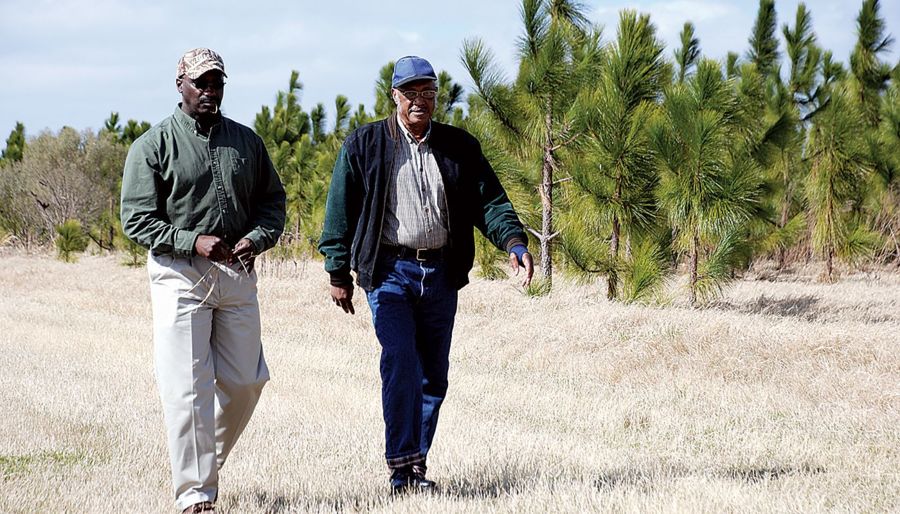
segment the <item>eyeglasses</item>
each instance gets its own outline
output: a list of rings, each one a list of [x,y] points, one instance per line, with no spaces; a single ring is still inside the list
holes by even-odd
[[[221,89],[225,86],[225,82],[221,80],[195,80],[191,79],[190,81],[196,89],[201,91],[209,89],[216,90]]]
[[[426,90],[422,91],[408,90],[400,90],[399,92],[409,100],[414,100],[420,96],[425,99],[430,100],[435,99],[438,90]]]

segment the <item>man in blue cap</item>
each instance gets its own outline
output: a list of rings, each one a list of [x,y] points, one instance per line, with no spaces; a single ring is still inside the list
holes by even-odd
[[[437,78],[429,61],[413,55],[399,58],[394,67],[391,93],[397,109],[388,118],[363,126],[347,136],[335,164],[327,201],[324,229],[318,246],[330,277],[332,301],[347,313],[354,314],[352,269],[356,274],[356,282],[366,293],[376,335],[382,347],[380,364],[387,461],[392,491],[433,490],[435,483],[425,477],[426,458],[434,437],[440,407],[446,395],[450,345],[459,289],[467,284],[475,253],[473,228],[478,228],[494,245],[508,253],[511,267],[518,274],[521,265],[525,269],[523,285],[531,283],[534,262],[526,247],[527,236],[503,188],[475,138],[463,130],[431,120],[437,97]]]

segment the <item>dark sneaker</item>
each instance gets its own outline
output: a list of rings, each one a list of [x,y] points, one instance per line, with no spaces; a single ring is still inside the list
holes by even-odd
[[[426,479],[424,467],[416,466],[407,466],[409,467],[400,468],[393,470],[390,479],[390,484],[392,493],[396,494],[408,492],[433,492],[436,488],[436,482]]]
[[[208,501],[204,501],[193,505],[183,510],[182,514],[201,514],[199,513],[216,514],[215,506],[212,502]]]

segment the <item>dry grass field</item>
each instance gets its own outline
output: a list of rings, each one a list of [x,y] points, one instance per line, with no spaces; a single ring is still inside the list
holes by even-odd
[[[775,282],[749,277],[735,284],[717,304],[699,310],[686,307],[679,299],[664,307],[612,304],[603,299],[604,287],[559,282],[552,296],[536,299],[523,296],[513,281],[475,281],[462,292],[452,355],[450,392],[429,464],[429,475],[443,486],[440,495],[389,498],[382,452],[377,345],[363,297],[357,299],[357,315],[348,317],[327,300],[326,278],[318,262],[262,265],[260,283],[264,345],[272,377],[254,418],[223,471],[219,506],[224,513],[359,512],[900,512],[900,275],[883,272],[846,275],[836,286],[816,283],[813,272],[787,274]],[[115,257],[82,257],[77,264],[64,264],[49,257],[8,254],[0,260],[0,512],[173,512],[161,412],[152,370],[149,290],[145,270],[122,267]]]

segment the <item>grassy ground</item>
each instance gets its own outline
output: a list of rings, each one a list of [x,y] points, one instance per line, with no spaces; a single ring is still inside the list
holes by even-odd
[[[429,475],[442,485],[442,494],[389,499],[382,454],[377,345],[363,297],[357,299],[357,315],[347,316],[327,300],[326,278],[317,262],[263,266],[260,282],[264,345],[272,377],[256,413],[222,473],[220,507],[229,513],[358,511],[363,512],[898,512],[900,507],[900,274],[874,273],[845,276],[837,285],[824,285],[801,273],[786,274],[779,282],[746,279],[737,283],[716,306],[691,310],[678,301],[666,307],[626,306],[605,301],[605,287],[559,283],[550,298],[530,299],[518,292],[514,281],[475,281],[462,292],[452,355],[450,391],[429,463]],[[5,255],[0,266],[0,512],[173,512],[161,412],[152,371],[149,293],[145,270],[122,267],[114,257],[87,257],[68,265],[49,258]]]

